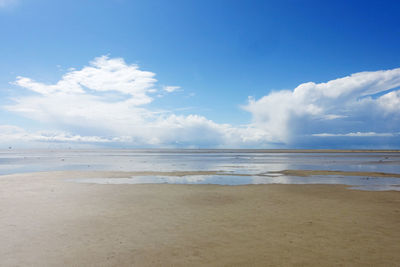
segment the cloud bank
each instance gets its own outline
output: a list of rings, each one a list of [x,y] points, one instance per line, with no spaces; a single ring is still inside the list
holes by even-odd
[[[44,130],[36,131],[24,129],[23,125],[0,125],[0,143],[22,140],[28,142],[90,143],[90,144],[137,147],[244,147],[264,148],[277,147],[338,147],[342,144],[350,145],[342,140],[350,138],[364,141],[353,142],[360,147],[381,147],[386,143],[390,146],[400,146],[399,138],[400,126],[400,69],[370,72],[362,72],[323,83],[310,82],[301,84],[294,89],[271,92],[260,99],[249,98],[248,103],[241,108],[251,113],[253,120],[246,125],[238,126],[227,124],[220,124],[197,114],[183,116],[169,111],[153,109],[149,106],[156,98],[182,89],[178,86],[159,86],[154,73],[142,70],[135,64],[128,64],[121,58],[111,58],[104,56],[95,59],[80,70],[70,69],[57,83],[49,84],[35,81],[26,77],[18,77],[14,83],[21,92],[20,96],[13,99],[14,103],[3,107],[7,111],[29,119],[41,125]]]
[[[257,100],[251,98],[244,109],[252,113],[253,125],[268,132],[274,137],[287,144],[300,144],[303,138],[332,136],[349,137],[381,137],[396,136],[400,129],[400,89],[400,68],[392,70],[356,73],[346,77],[333,80],[323,83],[310,82],[301,84],[293,90],[284,90],[273,92]]]
[[[152,110],[146,105],[154,101],[153,95],[161,90],[165,93],[171,93],[181,88],[177,86],[165,86],[160,89],[155,88],[157,81],[154,73],[141,70],[134,64],[127,64],[122,58],[110,58],[103,56],[93,60],[89,65],[79,70],[72,70],[64,75],[56,84],[41,83],[25,77],[18,77],[14,84],[29,91],[19,97],[14,98],[14,104],[4,107],[9,111],[65,132],[64,134],[51,134],[35,133],[23,133],[24,138],[33,140],[99,142],[99,143],[112,142],[127,143],[131,146],[139,147],[143,146],[168,147],[173,146],[200,147],[240,146],[244,144],[261,143],[267,140],[261,130],[244,127],[234,127],[228,124],[218,124],[201,116],[194,114],[186,116],[174,114],[168,111]],[[3,140],[8,139],[3,134]]]

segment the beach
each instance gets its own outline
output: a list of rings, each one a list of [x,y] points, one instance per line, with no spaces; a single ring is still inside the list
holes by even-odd
[[[323,267],[327,266],[372,267],[400,267],[400,1],[159,1],[104,0],[100,1],[0,0],[0,51],[2,55],[0,63],[0,267],[165,267],[220,266]]]
[[[115,178],[128,176],[123,172],[101,171],[94,172],[82,171],[57,171],[4,175],[0,176],[0,266],[230,266],[396,266],[400,261],[400,193],[395,191],[366,191],[350,190],[345,185],[292,184],[240,185],[236,186],[173,184],[103,184],[70,182],[69,178]]]

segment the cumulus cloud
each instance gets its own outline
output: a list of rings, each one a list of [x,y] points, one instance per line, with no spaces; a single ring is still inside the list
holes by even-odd
[[[250,98],[248,104],[243,108],[253,114],[253,125],[268,132],[274,138],[288,144],[296,144],[305,136],[312,136],[321,137],[330,132],[330,136],[384,136],[400,130],[400,92],[398,88],[400,84],[400,68],[390,70],[356,73],[346,77],[333,80],[323,83],[310,82],[301,84],[293,90],[284,90],[272,92],[258,100]]]
[[[71,95],[82,96],[87,94],[91,89],[93,95],[104,100],[110,96],[105,93],[110,92],[115,93],[130,104],[139,105],[150,103],[153,99],[147,94],[153,92],[153,87],[156,81],[154,73],[146,71],[139,70],[138,66],[134,64],[130,65],[126,64],[123,59],[119,58],[111,59],[106,56],[101,56],[90,62],[90,65],[80,70],[73,70],[64,75],[60,81],[55,84],[47,84],[36,82],[29,78],[21,77],[17,77],[16,84],[44,96],[61,95]]]
[[[154,73],[140,70],[138,66],[133,64],[127,64],[122,58],[110,58],[103,56],[93,60],[89,65],[79,70],[72,69],[67,73],[55,84],[49,84],[38,82],[26,77],[18,77],[14,84],[29,91],[33,94],[25,94],[14,99],[14,103],[5,107],[9,111],[16,113],[28,118],[59,129],[62,133],[46,135],[42,133],[26,133],[14,135],[37,141],[58,141],[75,142],[75,141],[104,143],[109,142],[128,142],[135,146],[231,146],[239,146],[245,143],[249,144],[267,141],[266,134],[258,129],[247,127],[234,127],[228,124],[218,124],[201,116],[195,114],[186,116],[173,114],[169,111],[152,110],[146,105],[154,101],[151,94],[157,91],[154,87],[157,81]],[[165,86],[164,90],[171,93],[181,87],[175,86]]]
[[[250,98],[244,109],[251,113],[253,119],[248,125],[239,126],[218,123],[197,114],[185,115],[176,114],[170,110],[165,111],[154,109],[154,105],[148,105],[165,94],[159,92],[170,93],[179,90],[180,86],[170,86],[158,87],[154,72],[141,70],[137,64],[128,64],[121,58],[111,58],[104,56],[96,58],[81,70],[70,69],[58,82],[51,84],[36,81],[27,77],[18,77],[14,83],[23,92],[13,99],[13,103],[2,107],[8,111],[40,123],[44,129],[56,129],[56,131],[31,131],[14,126],[0,126],[0,140],[23,140],[27,142],[53,142],[111,144],[127,144],[132,147],[253,147],[257,148],[280,147],[295,147],[302,143],[309,147],[326,142],[342,142],[344,138],[361,139],[370,141],[374,138],[398,139],[400,130],[400,69],[370,72],[362,72],[323,83],[310,82],[301,84],[292,90],[284,90],[272,92],[259,99]]]

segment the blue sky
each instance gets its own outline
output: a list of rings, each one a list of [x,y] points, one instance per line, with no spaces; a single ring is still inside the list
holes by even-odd
[[[398,1],[148,1],[102,0],[92,1],[0,0],[0,146],[35,147],[92,146],[141,147],[211,147],[300,148],[400,148],[400,117],[400,52],[400,29],[398,19],[400,8]]]

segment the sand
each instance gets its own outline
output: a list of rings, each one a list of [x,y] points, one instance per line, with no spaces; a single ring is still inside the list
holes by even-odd
[[[104,185],[67,182],[65,178],[94,177],[127,177],[123,172],[53,172],[0,176],[0,266],[212,266],[398,266],[400,262],[400,192],[374,192],[350,190],[340,185],[258,185],[238,186],[149,184],[145,185]]]

